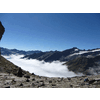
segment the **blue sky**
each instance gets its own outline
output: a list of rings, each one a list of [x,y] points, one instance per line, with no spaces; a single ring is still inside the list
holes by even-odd
[[[56,50],[60,50],[60,51],[74,47],[77,47],[81,49],[87,49],[100,48],[100,13],[0,13],[0,19],[5,28],[5,32],[1,41],[0,45],[3,47],[11,49],[15,48],[21,50],[40,50],[45,51]]]

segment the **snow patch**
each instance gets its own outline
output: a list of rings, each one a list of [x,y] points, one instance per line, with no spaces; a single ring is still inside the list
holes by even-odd
[[[80,49],[75,49],[75,51],[78,51]]]
[[[100,49],[95,49],[97,50],[87,51],[79,51],[79,53],[75,53],[68,56],[80,55],[86,53],[93,52],[100,51]]]

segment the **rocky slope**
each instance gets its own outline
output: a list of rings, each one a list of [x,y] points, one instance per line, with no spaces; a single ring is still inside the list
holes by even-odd
[[[90,75],[99,74],[100,72],[100,55],[90,58],[84,57],[79,57],[75,59],[69,61],[64,64],[67,65],[68,65],[68,69],[71,71],[75,72],[76,73],[82,73],[86,75]]]
[[[19,67],[15,65],[11,62],[5,59],[4,57],[0,56],[0,72],[9,73],[10,74],[11,73],[15,75],[17,75],[20,68],[21,67]],[[22,74],[30,74],[30,73],[24,70],[22,70]]]

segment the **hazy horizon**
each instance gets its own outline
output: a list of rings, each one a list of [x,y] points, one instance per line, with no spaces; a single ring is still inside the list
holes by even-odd
[[[39,51],[46,52],[53,51],[57,51],[55,50],[51,50],[45,51],[35,49],[37,50],[33,49],[29,50],[27,50],[15,48],[9,48],[1,46],[3,47],[1,48],[10,49],[11,50],[16,49],[22,51],[20,50],[28,52],[26,51]],[[84,50],[89,50],[96,49],[98,48],[90,48],[92,49],[89,48]],[[69,49],[72,49],[70,48],[66,48],[68,49],[61,50],[57,50],[58,51],[63,51]],[[76,47],[79,49],[81,48]],[[80,49],[83,50],[85,49]],[[72,48],[74,48],[73,46]],[[100,48],[99,47],[99,49],[100,49]]]

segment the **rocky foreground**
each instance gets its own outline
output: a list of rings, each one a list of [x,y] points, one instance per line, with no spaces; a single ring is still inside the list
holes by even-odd
[[[12,74],[4,73],[0,73],[0,88],[99,88],[100,86],[100,75],[92,76],[86,76],[78,77],[66,78],[62,78],[54,77],[56,78],[43,77],[35,75],[26,75],[22,77],[18,77]]]

